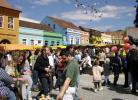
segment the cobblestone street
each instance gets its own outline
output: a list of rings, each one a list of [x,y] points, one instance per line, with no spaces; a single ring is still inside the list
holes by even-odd
[[[109,88],[105,87],[104,87],[103,91],[97,92],[98,93],[93,92],[93,89],[92,76],[88,75],[81,75],[80,89],[80,93],[82,96],[84,100],[138,100],[138,95],[136,96],[131,94],[130,90],[129,89],[125,89],[122,87],[124,80],[123,74],[122,76],[121,74],[118,82],[119,85],[117,87],[113,87],[112,84]],[[110,77],[111,83],[113,79],[113,78],[112,74]]]
[[[138,100],[138,95],[132,95],[130,89],[127,89],[123,88],[123,86],[124,78],[122,74],[120,76],[118,82],[118,86],[114,87],[112,84],[111,86],[107,88],[108,87],[102,87],[105,88],[101,91],[98,91],[96,94],[93,90],[92,76],[87,74],[83,74],[85,75],[81,75],[80,84],[79,90],[80,94],[83,98],[83,100]],[[58,92],[53,90],[51,94],[54,96],[56,96]],[[113,75],[110,76],[110,80],[112,83],[113,79]],[[35,95],[38,93],[32,93]]]

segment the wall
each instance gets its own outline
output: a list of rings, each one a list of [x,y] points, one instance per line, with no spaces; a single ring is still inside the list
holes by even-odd
[[[65,43],[67,39],[66,34],[67,30],[65,29],[63,29],[61,28],[50,19],[47,17],[46,17],[40,22],[43,24],[48,24],[46,25],[50,24],[50,27],[56,32],[60,34],[62,34],[63,38],[62,36],[62,44],[65,44],[63,43],[67,44]],[[55,30],[53,26],[55,25]]]
[[[88,32],[80,31],[80,43],[81,45],[85,45],[89,44],[89,33]]]
[[[75,45],[77,40],[75,39],[79,39],[79,43],[77,44],[80,44],[80,34],[79,30],[71,29],[70,28],[64,29],[59,26],[53,22],[50,18],[46,17],[42,20],[42,22],[41,23],[49,25],[47,24],[50,24],[50,26],[55,32],[60,33],[62,34],[63,38],[62,37],[63,42],[62,42],[64,45],[73,44]],[[73,43],[71,43],[71,38],[73,38]],[[55,24],[55,30],[53,27]]]
[[[20,12],[16,11],[10,9],[2,8],[0,6],[0,14],[4,15],[4,27],[2,28],[0,28],[0,41],[4,39],[6,39],[10,41],[11,43],[16,44],[18,43],[18,39],[19,29],[19,13]],[[14,28],[12,29],[8,29],[8,16],[10,16],[14,18]]]
[[[102,33],[101,35],[102,43],[103,44],[112,44],[112,36],[107,34]]]
[[[44,43],[43,42],[43,32],[45,31],[41,30],[35,29],[23,27],[20,27],[19,32],[20,32],[19,37],[19,43],[22,44],[22,39],[26,39],[27,40],[27,44],[25,45],[31,45],[31,40],[34,40],[34,45],[41,45],[41,47]],[[42,41],[42,43],[40,44],[38,44],[38,40]]]
[[[45,41],[48,41],[48,46],[51,46],[51,42],[54,41],[54,45],[57,45],[57,42],[59,42],[59,45],[63,45],[62,40],[62,34],[61,34],[54,32],[44,32],[44,34],[43,41],[45,45]]]

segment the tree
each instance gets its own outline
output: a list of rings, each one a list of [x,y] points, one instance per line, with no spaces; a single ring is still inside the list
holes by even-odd
[[[136,16],[134,21],[135,27],[138,27],[138,0],[136,0],[137,5],[136,6]]]

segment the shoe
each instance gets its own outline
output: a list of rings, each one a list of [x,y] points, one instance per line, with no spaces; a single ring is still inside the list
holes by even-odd
[[[132,90],[131,93],[135,95],[136,94],[137,94],[136,90]]]
[[[102,91],[103,89],[103,87],[101,87],[97,90]]]
[[[59,91],[59,88],[54,89],[57,91]]]
[[[37,88],[33,88],[32,91],[37,92],[40,90]]]
[[[123,88],[127,88],[125,89],[129,88],[129,86],[125,86],[124,84]]]
[[[96,89],[94,89],[94,91],[96,94],[98,90]]]

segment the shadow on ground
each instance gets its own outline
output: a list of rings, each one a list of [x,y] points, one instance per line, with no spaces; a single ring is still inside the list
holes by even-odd
[[[111,100],[122,100],[124,99],[114,98]]]
[[[131,94],[131,92],[130,88],[124,88],[123,85],[117,84],[119,85],[115,86],[112,84],[111,83],[108,89],[112,91],[116,91],[117,93],[124,94]],[[115,100],[121,100],[119,99],[112,99]],[[137,96],[138,96],[138,94],[134,94]]]
[[[81,88],[88,91],[90,91],[94,92],[94,89],[93,88],[83,87]]]

